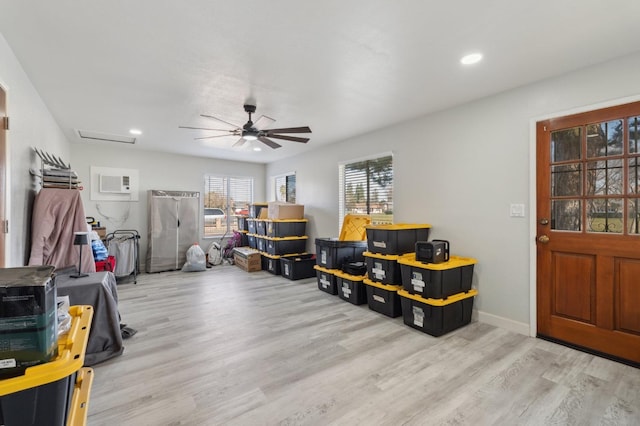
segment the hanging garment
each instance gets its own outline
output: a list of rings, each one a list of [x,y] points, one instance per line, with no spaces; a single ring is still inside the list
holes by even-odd
[[[118,237],[109,241],[108,245],[109,255],[115,257],[116,261],[115,269],[113,272],[116,277],[126,277],[133,273],[136,266],[136,239],[129,237]]]
[[[59,269],[73,265],[77,268],[79,260],[79,250],[82,249],[82,261],[81,272],[86,273],[95,272],[95,266],[91,244],[74,246],[74,232],[87,232],[87,227],[84,209],[79,191],[72,189],[43,188],[35,197],[32,216],[31,237],[31,249],[29,265],[51,265]]]

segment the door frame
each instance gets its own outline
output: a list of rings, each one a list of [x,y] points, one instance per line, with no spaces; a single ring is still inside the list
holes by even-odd
[[[11,213],[11,191],[10,154],[11,152],[9,148],[9,131],[5,131],[4,146],[4,162],[3,166],[4,170],[4,187],[0,189],[0,196],[2,200],[0,204],[4,210],[4,212],[0,212],[1,219],[9,221]],[[2,255],[3,257],[2,262],[5,268],[11,266],[11,260],[9,239],[9,231],[3,237]],[[9,117],[9,90],[7,85],[0,78],[0,88],[4,93],[4,112],[7,117]],[[4,226],[0,221],[0,227]],[[0,232],[4,232],[1,228]]]
[[[628,97],[620,98],[603,102],[595,103],[557,112],[551,113],[536,117],[530,119],[529,128],[529,156],[530,160],[529,169],[529,263],[530,268],[529,285],[530,302],[529,337],[536,337],[537,333],[537,248],[536,240],[537,236],[537,188],[536,184],[537,178],[537,160],[536,151],[537,145],[536,124],[541,121],[606,108],[634,102],[640,101],[640,94]]]

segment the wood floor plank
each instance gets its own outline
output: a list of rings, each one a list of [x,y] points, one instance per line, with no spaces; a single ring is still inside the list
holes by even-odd
[[[89,405],[88,425],[466,425],[521,424],[640,425],[640,370],[542,340],[531,338],[477,322],[437,338],[430,336],[404,325],[401,318],[389,318],[362,306],[355,306],[317,289],[316,279],[292,281],[264,272],[247,273],[231,265],[222,265],[197,273],[171,272],[139,275],[137,285],[130,283],[118,285],[121,320],[139,332],[125,342],[125,354],[95,366],[95,377]]]

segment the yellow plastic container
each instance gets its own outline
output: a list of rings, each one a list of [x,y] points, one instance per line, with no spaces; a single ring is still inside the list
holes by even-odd
[[[402,281],[401,280],[400,265],[398,265],[398,260],[402,255],[389,255],[376,253],[372,253],[367,251],[363,253],[363,254],[367,268],[367,274],[369,278],[377,282],[385,284],[400,285]]]
[[[337,280],[336,284],[338,289],[338,294],[340,298],[355,305],[359,305],[367,303],[366,287],[363,282],[367,275],[356,275],[348,274],[342,271],[337,271],[335,274]]]
[[[474,265],[478,262],[474,258],[455,256],[450,256],[449,261],[440,263],[424,263],[416,260],[416,253],[410,253],[400,257],[398,261],[401,271],[403,289],[412,294],[416,294],[423,298],[438,299],[446,298],[455,294],[471,290]]]
[[[265,235],[264,240],[266,240],[266,247],[264,251],[272,255],[282,255],[306,252],[306,244],[309,236],[291,237],[284,237],[280,238],[274,237],[266,237]]]
[[[266,221],[265,219],[266,231],[265,235],[269,237],[280,237],[304,236],[306,232],[307,219],[267,219]]]
[[[72,318],[71,330],[58,338],[58,355],[50,362],[27,368],[24,375],[0,380],[0,402],[5,424],[23,424],[26,409],[36,424],[55,424],[82,425],[86,423],[86,416],[93,372],[90,368],[82,369],[93,313],[92,306],[71,306],[69,312]]]
[[[337,278],[336,273],[341,272],[336,269],[328,269],[318,265],[313,265],[316,272],[318,287],[320,290],[328,293],[334,295],[338,295],[337,286]]]
[[[388,316],[394,318],[402,315],[400,299],[398,293],[402,288],[401,286],[384,284],[372,281],[368,278],[364,278],[363,283],[366,284],[367,298],[368,305],[370,309]]]
[[[344,218],[339,238],[340,241],[365,241],[367,236],[365,227],[371,223],[371,217],[368,215],[347,214]]]

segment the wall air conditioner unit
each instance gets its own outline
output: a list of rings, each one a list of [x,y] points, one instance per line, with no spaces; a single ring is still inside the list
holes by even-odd
[[[100,174],[99,181],[99,191],[102,193],[110,193],[129,194],[131,193],[130,178],[129,176],[121,175],[113,176],[115,175],[108,175]]]

